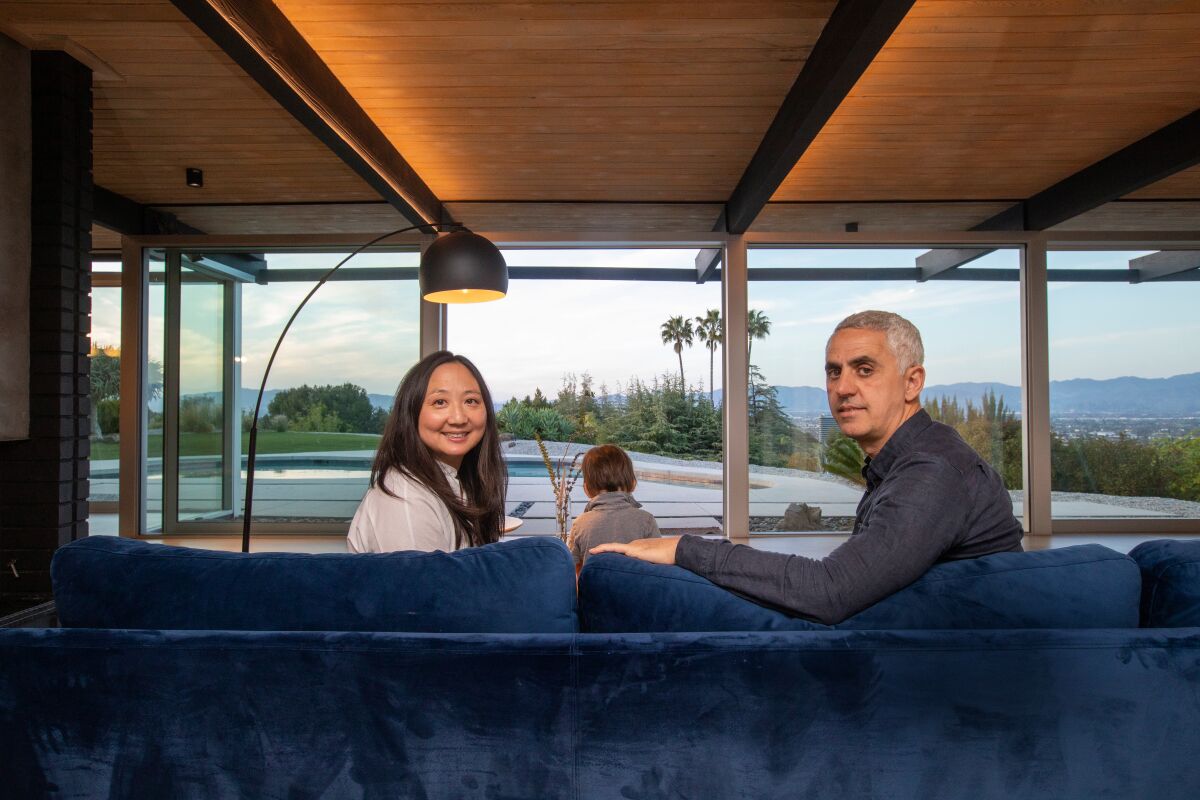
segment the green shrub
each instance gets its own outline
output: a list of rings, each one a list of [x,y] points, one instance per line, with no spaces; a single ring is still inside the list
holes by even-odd
[[[365,388],[349,383],[339,385],[308,386],[304,385],[277,392],[268,405],[267,412],[270,416],[285,415],[292,421],[293,430],[316,430],[334,432],[381,433],[388,414],[372,406]]]
[[[832,435],[821,453],[821,464],[823,471],[861,485],[866,483],[861,471],[865,463],[865,455],[858,444],[852,439],[839,432]]]
[[[101,434],[106,436],[119,433],[120,402],[119,398],[111,397],[96,402],[96,413]]]
[[[323,403],[317,402],[307,408],[303,414],[291,420],[288,429],[292,431],[303,432],[344,432],[344,427],[336,411],[327,410]]]
[[[513,399],[504,405],[496,414],[498,428],[518,439],[533,439],[536,432],[544,439],[552,441],[566,441],[574,434],[575,427],[571,422],[552,407],[526,405]]]
[[[223,426],[223,408],[212,396],[194,395],[181,398],[179,412],[179,431],[186,433],[210,433],[221,430]]]

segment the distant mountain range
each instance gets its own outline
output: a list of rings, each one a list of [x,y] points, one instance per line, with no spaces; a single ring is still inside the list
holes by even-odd
[[[1051,415],[1174,416],[1200,416],[1200,372],[1160,379],[1123,377],[1105,380],[1077,379],[1050,382]],[[1021,387],[995,382],[965,382],[927,386],[922,395],[922,400],[956,398],[963,404],[968,400],[977,404],[987,391],[994,391],[1010,408],[1021,409]],[[789,413],[809,415],[829,412],[824,389],[805,386],[776,386],[779,401]]]
[[[1200,372],[1157,379],[1123,377],[1105,380],[1077,379],[1051,382],[1051,415],[1146,416],[1164,417],[1181,416],[1200,416]],[[926,386],[922,399],[957,398],[963,405],[968,399],[977,404],[988,390],[994,391],[1010,408],[1019,409],[1021,405],[1020,387],[996,382],[964,382]],[[809,415],[829,413],[824,389],[808,386],[776,386],[779,401],[789,414]],[[258,390],[244,387],[240,391],[241,408],[251,410]],[[390,411],[393,395],[368,394],[374,407]],[[269,389],[264,393],[263,412],[279,390]],[[722,391],[715,392],[716,402],[721,402]],[[154,410],[161,411],[161,402],[156,402]],[[215,398],[219,393],[205,393]],[[619,403],[620,396],[612,396]]]

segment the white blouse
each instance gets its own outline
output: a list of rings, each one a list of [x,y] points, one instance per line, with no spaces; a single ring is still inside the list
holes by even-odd
[[[379,487],[371,487],[363,498],[353,518],[347,536],[348,550],[353,553],[367,553],[411,550],[452,552],[457,549],[455,527],[449,509],[429,488],[392,468],[385,474],[383,483],[395,496],[388,495]],[[456,495],[462,498],[462,490],[456,470],[438,461]]]

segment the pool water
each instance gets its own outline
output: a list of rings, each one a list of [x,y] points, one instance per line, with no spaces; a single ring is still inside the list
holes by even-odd
[[[259,460],[256,466],[256,479],[268,479],[276,482],[315,481],[367,484],[370,474],[368,458],[337,461],[318,457],[295,459],[273,459],[269,456]],[[706,475],[672,474],[670,468],[660,469],[650,467],[637,470],[642,483],[696,488],[719,489],[721,485],[720,474]],[[505,458],[509,477],[548,480],[546,468],[540,459],[527,457]],[[181,463],[181,480],[218,479],[221,473],[212,459],[206,462],[198,461]],[[155,464],[148,471],[148,480],[161,480],[161,467]],[[771,483],[752,482],[751,488],[767,488]],[[246,473],[243,467],[241,479],[246,480]],[[115,468],[111,477],[116,477]]]
[[[314,466],[293,466],[282,464],[274,466],[264,466],[260,463],[256,468],[256,478],[270,478],[278,480],[369,480],[370,468],[364,468],[358,464],[350,463],[342,467],[332,465]],[[509,478],[519,477],[548,478],[547,472],[543,463],[539,461],[528,461],[506,460]]]

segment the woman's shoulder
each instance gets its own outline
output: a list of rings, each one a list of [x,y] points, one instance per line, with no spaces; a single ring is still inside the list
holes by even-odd
[[[380,480],[365,493],[360,506],[370,513],[387,513],[386,509],[395,508],[401,505],[433,506],[438,507],[444,505],[433,491],[413,477],[393,468],[388,470]]]
[[[377,490],[381,486],[389,492],[402,498],[415,492],[424,493],[430,492],[429,488],[417,478],[397,468],[393,467],[388,469],[376,486]]]
[[[457,548],[455,528],[449,511],[436,494],[412,477],[399,470],[393,469],[388,471],[378,483],[367,491],[352,522],[350,538],[356,541],[355,552],[410,550],[430,551],[434,550],[453,551]]]

